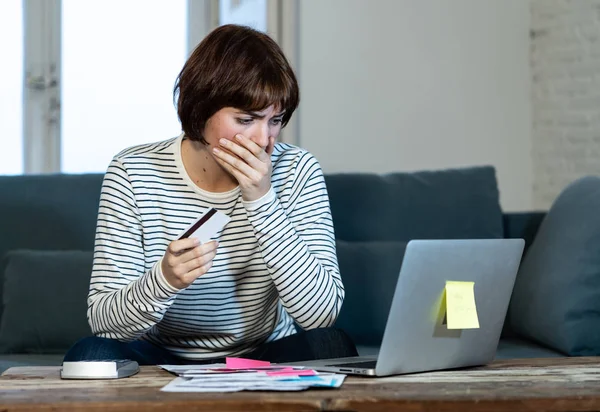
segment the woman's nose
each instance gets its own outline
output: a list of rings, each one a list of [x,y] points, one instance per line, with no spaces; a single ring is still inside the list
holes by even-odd
[[[253,134],[253,136],[252,140],[258,145],[263,148],[267,147],[269,143],[270,131],[268,125],[265,126],[261,125],[259,126],[261,127],[257,127]]]

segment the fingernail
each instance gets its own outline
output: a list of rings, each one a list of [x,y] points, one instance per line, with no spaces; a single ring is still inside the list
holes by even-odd
[[[242,136],[238,134],[238,135],[235,136],[235,138],[239,141],[241,141],[242,140]]]
[[[214,149],[213,147],[213,151],[214,153],[218,153],[221,151],[219,149],[215,147]]]
[[[219,141],[221,145],[225,145],[227,144],[227,140],[223,138],[222,137]]]

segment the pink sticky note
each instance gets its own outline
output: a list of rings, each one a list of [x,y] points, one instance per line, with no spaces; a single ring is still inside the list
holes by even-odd
[[[281,371],[266,372],[268,376],[312,376],[316,375],[315,371],[313,370],[283,370]]]
[[[271,366],[270,362],[266,361],[261,361],[241,358],[237,358],[227,357],[226,360],[226,367],[230,369],[246,369],[260,367]]]

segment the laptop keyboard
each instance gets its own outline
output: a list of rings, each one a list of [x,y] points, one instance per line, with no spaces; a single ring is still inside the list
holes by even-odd
[[[372,361],[368,361],[349,363],[343,363],[326,365],[326,366],[335,367],[353,367],[357,368],[374,369],[376,366],[376,361],[374,360]]]

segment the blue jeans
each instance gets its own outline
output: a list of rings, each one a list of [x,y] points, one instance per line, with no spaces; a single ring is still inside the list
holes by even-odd
[[[252,359],[280,363],[354,356],[358,355],[355,345],[352,341],[342,330],[334,328],[323,328],[305,331],[271,342],[263,344],[256,349],[240,356]],[[218,358],[200,361],[193,361],[175,356],[165,349],[149,342],[140,340],[130,342],[126,342],[94,336],[83,338],[70,348],[63,361],[121,359],[129,359],[137,361],[141,365],[174,364],[212,363],[224,363],[224,358]]]

